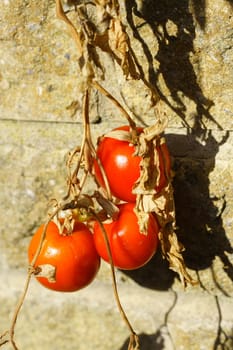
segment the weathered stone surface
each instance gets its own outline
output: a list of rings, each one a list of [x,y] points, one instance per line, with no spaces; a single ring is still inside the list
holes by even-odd
[[[88,287],[77,293],[69,294],[55,293],[40,287],[38,283],[32,281],[29,295],[19,318],[15,334],[19,348],[26,350],[32,348],[36,350],[42,347],[46,350],[67,348],[83,350],[89,348],[126,350],[128,342],[128,331],[118,313],[110,284],[103,280],[96,281]],[[217,335],[225,336],[225,348],[230,349],[232,345],[232,326],[231,303],[230,299],[224,296],[217,298],[205,292],[198,293],[194,290],[189,292],[163,291],[148,289],[133,282],[119,279],[118,286],[122,303],[133,326],[139,332],[143,350],[152,349],[161,349],[172,350],[175,343],[176,349],[213,349],[215,344],[221,343]],[[10,321],[12,316],[12,305],[15,304],[26,274],[19,270],[17,273],[13,272],[5,278],[5,284],[0,293],[2,308],[2,312],[7,315],[6,320]],[[4,347],[10,350],[10,345]],[[8,293],[6,298],[6,288]]]
[[[177,278],[158,253],[147,266],[137,271],[117,273],[121,300],[134,327],[140,335],[142,343],[141,349],[215,350],[232,348],[233,266],[233,200],[232,196],[233,190],[233,134],[232,82],[233,76],[233,16],[232,1],[221,0],[217,2],[209,1],[131,1],[121,2],[123,16],[133,47],[149,81],[157,86],[162,100],[161,113],[166,113],[169,120],[166,137],[173,159],[174,178],[173,182],[177,216],[177,235],[185,246],[184,258],[190,272],[201,283],[184,291]],[[76,47],[64,23],[58,20],[55,15],[54,1],[4,0],[1,7],[0,20],[0,192],[1,196],[0,245],[0,278],[2,286],[0,290],[0,333],[8,328],[16,302],[22,290],[27,269],[27,247],[31,236],[40,223],[46,219],[49,201],[53,198],[61,199],[66,191],[66,172],[65,161],[67,153],[80,144],[83,133],[80,107],[82,78],[79,73],[76,57]],[[113,295],[109,267],[103,263],[101,270],[93,284],[78,293],[70,295],[49,292],[33,280],[26,301],[17,323],[16,338],[20,349],[91,349],[104,350],[113,349],[126,350],[129,334],[117,310]],[[151,108],[149,93],[141,81],[125,81],[121,71],[107,55],[103,53],[102,58],[106,68],[106,79],[103,84],[125,107],[139,123],[154,123],[157,112]],[[94,140],[108,130],[125,122],[116,107],[102,95],[94,91],[91,100],[91,120],[101,117],[101,123],[91,125]],[[91,182],[85,190],[90,191],[94,188]],[[11,349],[8,343],[4,348]]]

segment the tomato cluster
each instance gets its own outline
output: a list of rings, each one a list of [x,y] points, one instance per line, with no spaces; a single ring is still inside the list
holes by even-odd
[[[146,233],[141,233],[139,228],[138,219],[134,211],[136,196],[133,192],[134,186],[140,175],[140,165],[142,157],[135,155],[136,149],[132,142],[126,139],[119,139],[109,136],[104,136],[99,141],[97,149],[97,159],[94,164],[94,171],[96,179],[99,185],[106,189],[106,180],[113,196],[114,196],[123,203],[119,205],[119,211],[118,220],[104,223],[104,228],[107,234],[112,255],[113,264],[119,268],[124,269],[136,269],[146,264],[156,252],[158,244],[158,234],[160,229],[156,217],[152,214],[149,215],[148,230]],[[156,182],[155,192],[158,193],[167,185],[168,178],[171,168],[170,155],[167,147],[165,143],[156,147],[156,151],[159,164],[158,178]],[[99,254],[104,260],[109,261],[109,256],[100,224],[97,221],[94,227],[94,239],[97,250]],[[130,131],[129,126],[121,126],[112,131]],[[143,128],[137,127],[136,131],[138,135],[143,132]]]
[[[158,244],[158,235],[160,228],[155,215],[149,213],[147,232],[140,232],[138,220],[134,210],[135,206],[136,196],[133,192],[134,185],[140,175],[140,167],[141,157],[135,154],[135,146],[128,140],[122,140],[107,136],[102,138],[98,143],[93,168],[97,183],[105,189],[106,185],[105,175],[112,194],[118,201],[118,214],[116,219],[109,218],[103,222],[95,219],[91,226],[80,222],[75,222],[72,233],[64,231],[60,232],[58,226],[52,221],[48,224],[40,251],[34,264],[34,268],[40,269],[41,266],[49,265],[55,267],[55,280],[51,281],[45,276],[36,275],[37,280],[46,287],[56,291],[71,292],[85,287],[93,281],[100,267],[101,258],[108,262],[112,262],[115,267],[128,270],[136,269],[146,264],[156,252]],[[154,191],[159,192],[167,185],[167,175],[170,171],[170,159],[168,150],[165,143],[156,148],[159,164],[158,180]],[[32,238],[28,250],[28,256],[30,263],[35,256],[45,228],[42,224]],[[115,130],[129,131],[129,126],[123,126]],[[143,128],[136,128],[137,134],[143,132]]]

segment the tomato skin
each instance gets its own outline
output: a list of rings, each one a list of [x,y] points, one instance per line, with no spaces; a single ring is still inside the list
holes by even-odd
[[[34,267],[45,264],[50,264],[56,267],[56,282],[49,282],[46,277],[36,277],[39,282],[44,286],[55,291],[68,292],[76,291],[90,284],[98,272],[100,265],[100,258],[96,250],[93,239],[93,235],[84,223],[76,223],[74,230],[71,235],[61,235],[56,224],[53,222],[49,222],[47,229],[45,239],[43,243],[42,248],[34,266]],[[31,262],[36,252],[44,227],[44,225],[41,225],[32,238],[28,248],[28,254],[29,262]]]
[[[140,175],[140,167],[141,157],[134,155],[135,151],[135,147],[127,141],[123,141],[108,137],[103,137],[100,141],[97,147],[97,155],[105,171],[112,194],[121,200],[128,202],[136,202],[136,195],[132,193],[133,187]],[[165,142],[161,147],[164,151],[165,159],[165,163],[163,162],[163,158],[162,150],[157,147],[160,167],[159,184],[155,189],[158,192],[167,185],[167,180],[165,172],[168,174],[170,173],[170,156]],[[105,188],[105,183],[98,164],[96,160],[94,163],[94,171],[96,179],[100,186]],[[129,126],[122,126],[113,130],[124,130],[129,131]],[[143,128],[138,127],[137,130],[139,133],[143,131]]]
[[[131,270],[139,268],[144,265],[150,260],[157,250],[159,226],[155,217],[151,214],[149,220],[148,231],[147,235],[140,233],[136,214],[134,212],[134,203],[125,203],[119,205],[119,215],[116,221],[109,223],[103,223],[105,230],[107,234],[112,254],[113,264],[118,268],[127,270]],[[105,261],[109,262],[108,251],[105,242],[104,236],[99,223],[95,221],[94,228],[94,240],[98,253]]]
[[[135,149],[133,145],[131,146],[128,142],[115,139],[107,137],[104,137],[100,142],[97,148],[97,155],[100,160],[106,174],[112,194],[116,197],[122,200],[129,202],[135,202],[136,196],[132,192],[132,186],[139,177],[140,175],[140,168],[139,166],[141,158],[137,156],[133,156]],[[94,167],[95,174],[97,181],[100,185],[100,186],[105,187],[104,181],[100,170],[96,161]]]

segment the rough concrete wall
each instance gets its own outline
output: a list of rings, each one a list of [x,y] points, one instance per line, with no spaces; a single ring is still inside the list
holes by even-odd
[[[177,216],[177,234],[186,247],[184,257],[191,274],[199,280],[199,285],[183,291],[177,277],[169,270],[159,254],[145,267],[137,271],[129,273],[118,272],[120,296],[130,319],[142,339],[142,349],[189,349],[194,350],[231,349],[233,332],[233,282],[232,218],[233,214],[232,185],[233,129],[232,89],[233,75],[233,5],[231,0],[207,1],[176,0],[166,1],[128,1],[122,2],[122,11],[134,49],[149,80],[158,87],[165,112],[170,117],[166,137],[174,162],[173,166],[175,173],[174,186]],[[0,333],[6,329],[12,316],[13,309],[24,283],[27,267],[27,245],[36,227],[45,219],[48,201],[53,197],[61,198],[65,191],[65,155],[80,142],[83,130],[81,120],[73,119],[72,101],[80,101],[79,80],[75,45],[64,24],[56,18],[54,1],[3,0],[0,16],[0,117],[1,151],[0,185],[1,201],[0,244],[0,276],[1,280],[0,299]],[[20,349],[88,349],[126,349],[128,333],[117,310],[112,293],[109,267],[104,264],[95,282],[81,292],[70,295],[55,293],[45,290],[33,281],[25,304],[17,324],[16,335]],[[105,86],[134,114],[136,120],[152,124],[154,115],[150,108],[148,93],[139,82],[125,82],[119,69],[105,54],[106,76]],[[115,107],[100,94],[94,93],[92,97],[91,119],[101,116],[101,123],[92,125],[94,137],[118,125],[123,121]],[[4,347],[10,349],[9,344]]]

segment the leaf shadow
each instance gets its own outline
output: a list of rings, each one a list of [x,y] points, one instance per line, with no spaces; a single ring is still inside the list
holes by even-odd
[[[161,334],[160,330],[159,330],[154,334],[149,334],[141,333],[139,336],[140,350],[147,350],[151,349],[156,350],[161,350],[165,349],[164,346],[164,340]],[[119,350],[128,350],[129,338],[128,338]]]
[[[227,2],[229,2],[232,7],[233,5],[233,0],[227,0]]]
[[[140,350],[147,350],[151,349],[156,350],[165,350],[166,348],[166,344],[169,342],[173,348],[175,348],[172,337],[169,331],[168,322],[169,316],[172,311],[176,305],[178,296],[177,297],[177,292],[173,291],[174,298],[172,303],[171,305],[165,313],[164,316],[164,321],[156,331],[156,332],[152,334],[141,333],[139,336]],[[129,338],[128,338],[119,350],[128,350]]]
[[[121,270],[123,274],[127,275],[137,283],[142,286],[148,288],[163,291],[169,290],[173,283],[174,279],[176,275],[173,271],[169,269],[169,265],[167,261],[163,259],[160,247],[153,258],[144,266],[138,269],[134,270]]]
[[[215,300],[218,314],[218,326],[216,338],[214,343],[213,350],[217,350],[220,349],[225,350],[229,350],[233,348],[233,328],[232,326],[231,333],[232,334],[227,334],[224,330],[222,326],[222,321],[223,317],[222,316],[222,312],[218,296],[215,296]]]
[[[221,127],[211,114],[210,109],[214,103],[205,97],[198,83],[198,79],[192,63],[190,57],[194,51],[195,27],[197,21],[203,30],[205,26],[205,0],[200,0],[196,1],[192,0],[159,0],[161,1],[145,0],[140,3],[140,9],[136,0],[125,0],[127,22],[131,28],[135,39],[139,42],[143,50],[144,55],[148,63],[148,72],[146,72],[150,83],[154,86],[159,93],[160,97],[180,118],[185,126],[189,127],[187,111],[183,98],[187,98],[195,104],[196,108],[196,118],[201,122],[204,117],[212,122],[221,129]],[[148,25],[152,31],[158,48],[154,58],[146,41],[140,32],[140,27],[144,25]],[[170,94],[170,98],[164,94],[160,88],[158,83],[159,75],[162,75],[163,79]],[[177,33],[168,31],[169,23],[172,23]],[[139,18],[144,24],[137,25],[135,18]],[[155,59],[159,66],[156,70],[154,67]],[[191,4],[193,9],[193,13],[189,12]]]
[[[221,144],[225,143],[228,139],[229,133],[227,132],[223,135],[221,140],[217,142],[213,136],[211,131],[207,131],[203,144],[197,140],[193,134],[187,135],[177,135],[173,134],[167,135],[167,141],[168,145],[176,155],[174,166],[175,176],[173,182],[175,203],[176,207],[177,233],[179,239],[186,249],[183,255],[187,267],[196,271],[198,271],[208,268],[212,269],[212,264],[215,257],[219,257],[224,267],[223,271],[230,280],[233,281],[233,267],[227,254],[233,254],[233,249],[227,237],[223,226],[222,215],[226,207],[226,203],[225,196],[217,197],[218,196],[211,197],[209,190],[210,181],[209,174],[215,169],[215,158]],[[225,295],[229,294],[218,282],[213,272],[212,276],[215,286]]]

